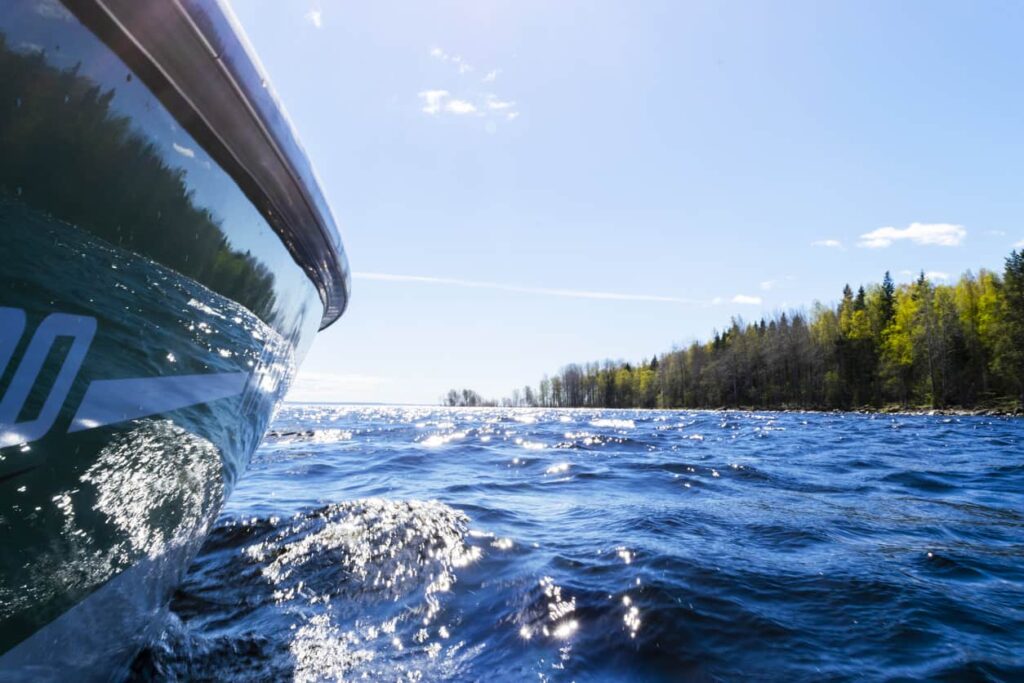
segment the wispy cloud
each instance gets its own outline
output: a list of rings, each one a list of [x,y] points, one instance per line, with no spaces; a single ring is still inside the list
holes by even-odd
[[[462,115],[475,113],[478,107],[467,101],[459,99],[452,99],[445,103],[444,107],[445,111],[458,115]]]
[[[322,27],[322,13],[320,9],[315,8],[308,11],[305,15],[306,20],[318,29]]]
[[[946,281],[950,280],[950,276],[948,273],[940,271],[929,271],[925,273],[925,277],[929,280],[933,280]]]
[[[418,97],[423,101],[422,111],[428,114],[434,115],[441,111],[443,102],[449,95],[448,91],[444,90],[429,90],[418,93]]]
[[[858,246],[869,248],[885,248],[891,246],[895,241],[906,240],[921,245],[958,246],[967,235],[967,231],[962,225],[941,223],[930,224],[922,223],[912,223],[908,227],[901,229],[893,227],[883,227],[861,235]]]
[[[762,298],[758,296],[753,296],[738,294],[731,299],[732,303],[747,305],[758,305],[762,304]]]
[[[453,98],[447,90],[437,89],[433,90],[421,91],[418,95],[422,102],[422,112],[431,115],[436,115],[442,112],[460,116],[464,115],[477,114],[484,115],[477,105],[466,99]]]
[[[797,278],[792,275],[785,275],[784,277],[766,280],[759,283],[759,288],[763,291],[770,291],[776,289],[781,285],[787,282],[794,282]]]
[[[195,157],[195,151],[190,148],[172,142],[172,147],[174,151],[183,156],[190,159]]]
[[[419,92],[418,96],[423,102],[422,111],[433,116],[442,112],[456,115],[472,114],[488,118],[487,125],[488,132],[494,132],[495,126],[493,119],[500,118],[509,121],[515,120],[520,115],[515,106],[515,102],[503,99],[492,93],[473,92],[473,86],[465,81],[460,81],[461,85],[449,86],[459,95],[453,98],[447,89],[438,88]],[[427,51],[431,58],[454,67],[460,76],[464,75],[474,70],[474,66],[460,55],[451,53],[438,46],[433,46]],[[494,83],[500,73],[500,69],[491,69],[480,79],[482,83]]]
[[[519,117],[519,112],[515,108],[516,103],[512,101],[502,100],[490,93],[485,99],[485,103],[488,110],[495,113],[500,114],[504,113],[506,119],[510,121],[514,120]]]
[[[510,121],[516,119],[519,115],[519,111],[506,111],[515,103],[499,100],[490,95],[479,105],[467,99],[453,98],[447,90],[439,89],[420,91],[418,96],[422,102],[421,111],[432,116],[443,112],[455,115],[463,115],[476,114],[481,116],[490,115],[499,115]]]
[[[599,291],[551,288],[533,287],[493,282],[468,280],[455,278],[369,272],[353,272],[354,279],[454,286],[459,287],[481,289],[569,298],[623,301],[638,301],[683,304],[701,304],[705,302],[687,298],[647,294],[639,294]]]
[[[1013,248],[1018,249],[1024,248],[1024,239],[1023,239],[1016,242],[1012,245]]]
[[[448,58],[446,54],[441,48],[437,47],[432,47],[429,52],[430,56],[443,61],[447,61]]]
[[[474,67],[466,61],[459,55],[450,54],[439,47],[435,46],[429,49],[430,56],[442,62],[454,65],[460,75],[473,71]]]
[[[499,100],[495,95],[488,95],[485,99],[487,108],[493,110],[505,110],[513,108],[515,106],[515,102]]]
[[[842,244],[839,240],[833,239],[825,239],[812,242],[812,246],[822,247],[829,248],[842,248]]]

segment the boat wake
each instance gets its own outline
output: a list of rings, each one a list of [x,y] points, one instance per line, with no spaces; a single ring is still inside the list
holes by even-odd
[[[136,674],[144,678],[243,680],[258,678],[292,678],[309,681],[361,676],[401,678],[408,671],[432,670],[439,676],[455,674],[463,645],[440,619],[445,595],[457,580],[457,571],[480,558],[481,547],[467,544],[469,517],[439,502],[366,499],[329,505],[287,518],[232,520],[215,527],[201,560],[174,599],[163,638],[136,662]],[[289,640],[272,641],[259,634],[292,632]]]

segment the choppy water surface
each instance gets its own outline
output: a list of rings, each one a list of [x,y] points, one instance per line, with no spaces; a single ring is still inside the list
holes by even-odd
[[[444,409],[292,405],[284,410],[232,498],[174,602],[164,639],[139,659],[140,677],[230,679],[518,680],[723,679],[798,680],[907,677],[1011,680],[1024,674],[1024,421],[1000,418],[691,412]]]

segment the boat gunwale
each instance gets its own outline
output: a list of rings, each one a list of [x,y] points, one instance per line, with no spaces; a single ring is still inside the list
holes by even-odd
[[[230,9],[213,0],[172,0],[168,2],[140,2],[136,0],[62,0],[75,17],[98,37],[141,79],[170,114],[241,187],[318,290],[324,309],[319,328],[324,329],[338,319],[347,308],[351,287],[351,276],[340,233],[312,167],[285,112],[270,87],[269,82]]]

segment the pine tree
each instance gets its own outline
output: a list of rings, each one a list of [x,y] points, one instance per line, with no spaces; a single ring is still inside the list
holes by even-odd
[[[1015,383],[1018,396],[1024,401],[1024,249],[1020,252],[1014,249],[1006,260],[1003,281],[1003,288],[1005,304],[1003,332],[1000,347],[1003,368],[1013,383]]]
[[[895,312],[895,284],[889,271],[886,270],[881,287],[881,302],[882,324],[883,329],[892,322]]]

